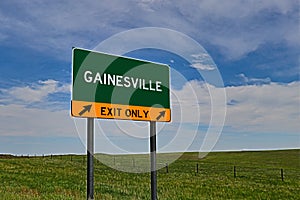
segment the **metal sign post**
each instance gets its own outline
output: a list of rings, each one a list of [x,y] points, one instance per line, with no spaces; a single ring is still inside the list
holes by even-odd
[[[151,169],[151,200],[157,200],[157,182],[156,165],[156,122],[154,121],[150,121],[150,151]]]
[[[94,118],[87,118],[87,200],[94,200],[94,167],[93,163],[94,155]]]

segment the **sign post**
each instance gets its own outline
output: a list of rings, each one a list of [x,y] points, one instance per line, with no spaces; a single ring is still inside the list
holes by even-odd
[[[162,64],[102,53],[78,48],[73,48],[72,55],[72,89],[71,116],[76,117],[87,118],[87,200],[94,200],[94,170],[93,166],[94,146],[94,118],[115,119],[133,120],[146,121],[150,122],[150,149],[151,171],[151,200],[157,200],[157,185],[156,162],[156,122],[171,122],[169,79],[169,66]]]
[[[94,161],[93,163],[94,155],[94,118],[87,118],[87,199],[89,200],[93,200],[94,198]]]
[[[157,200],[157,182],[156,165],[156,122],[154,121],[150,121],[150,152],[151,170],[151,200]]]

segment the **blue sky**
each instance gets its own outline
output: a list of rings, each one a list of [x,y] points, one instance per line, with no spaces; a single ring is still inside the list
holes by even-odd
[[[93,49],[101,42],[120,32],[142,27],[160,27],[180,32],[201,44],[220,73],[224,83],[222,87],[204,81],[199,71],[205,73],[204,65],[194,65],[179,55],[157,49],[144,49],[128,53],[127,56],[169,64],[177,72],[184,77],[181,82],[175,72],[172,75],[172,85],[175,97],[186,104],[181,105],[184,110],[180,113],[185,120],[181,121],[175,117],[173,123],[160,125],[158,139],[158,145],[161,151],[199,150],[202,144],[209,125],[209,119],[212,115],[209,91],[215,94],[226,92],[226,116],[223,130],[213,150],[265,149],[300,148],[300,84],[299,77],[300,73],[299,0],[283,0],[247,1],[237,0],[222,2],[214,0],[200,1],[162,1],[156,0],[128,1],[13,1],[0,1],[0,139],[0,153],[27,154],[72,153],[84,153],[84,120],[74,122],[70,116],[71,50],[73,46],[89,49]],[[108,140],[123,150],[117,150],[112,146],[106,146],[101,134],[96,135],[96,150],[100,152],[114,152],[118,151],[143,152],[148,151],[147,128],[146,123],[120,122],[120,127],[116,126],[115,122],[102,120],[100,124]],[[200,121],[193,120],[193,108],[188,105],[200,104]],[[140,136],[132,137],[123,131],[145,131]],[[173,47],[184,45],[179,41],[169,45]],[[174,113],[177,113],[176,101],[173,97]],[[197,99],[187,98],[191,96],[192,89]],[[194,60],[200,59],[194,53]],[[140,129],[132,130],[137,125]],[[118,45],[127,46],[125,42]]]

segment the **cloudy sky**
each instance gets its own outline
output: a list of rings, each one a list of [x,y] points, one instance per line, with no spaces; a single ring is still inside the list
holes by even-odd
[[[85,153],[85,136],[84,119],[74,119],[70,117],[72,47],[79,47],[93,49],[116,34],[138,28],[149,27],[173,31],[188,37],[198,43],[204,49],[200,52],[191,52],[189,60],[175,52],[190,52],[191,47],[185,41],[180,39],[168,43],[171,51],[149,48],[126,52],[126,56],[168,64],[171,68],[172,110],[172,123],[158,125],[158,145],[161,151],[195,151],[205,147],[205,142],[214,141],[210,143],[214,150],[275,149],[300,147],[300,57],[299,0],[254,0],[246,1],[242,0],[222,1],[213,0],[169,1],[154,0],[110,1],[24,1],[10,1],[0,1],[0,153],[26,154],[73,153]],[[122,122],[97,120],[96,152],[148,152],[148,123]],[[151,41],[153,34],[137,34],[135,39],[131,37],[129,41],[118,42],[114,53],[121,49],[129,49],[128,43],[143,39]],[[213,127],[209,133],[211,118],[221,118],[225,115],[224,123],[213,124],[222,127],[222,132],[217,135]],[[223,80],[221,85],[205,79],[205,74],[213,71],[218,72]],[[153,39],[160,44],[171,39],[161,34]],[[219,99],[224,100],[225,108],[218,104]]]

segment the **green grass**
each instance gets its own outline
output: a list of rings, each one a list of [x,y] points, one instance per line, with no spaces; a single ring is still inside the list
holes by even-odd
[[[169,164],[169,173],[166,172],[165,163],[170,163],[170,159],[180,155],[178,154],[158,154],[158,166],[162,167],[158,172],[158,197],[163,200],[190,199],[299,199],[300,193],[300,150],[286,150],[284,151],[240,152],[211,153],[203,159],[199,159],[197,153],[185,153],[174,163]],[[84,156],[66,155],[65,156],[20,158],[21,157],[0,157],[0,199],[17,200],[52,199],[86,199],[86,161]],[[131,173],[118,171],[95,161],[95,199],[150,199],[150,173]],[[119,169],[139,172],[149,167],[149,155],[133,155],[119,156],[97,155],[97,157],[114,167]],[[280,169],[284,169],[284,181],[282,181]],[[236,177],[233,176],[233,166],[236,166]],[[198,163],[198,173],[195,171]]]

